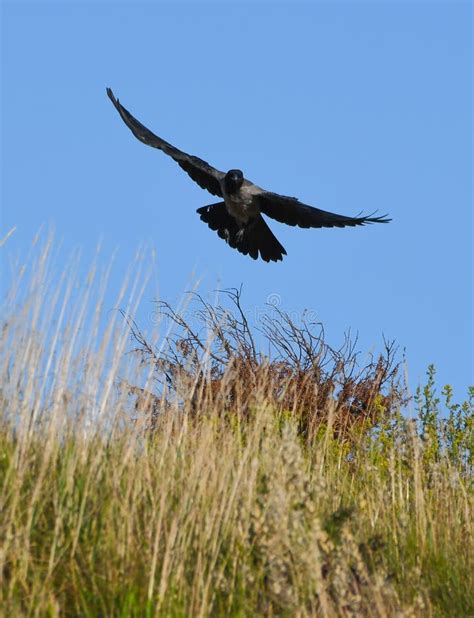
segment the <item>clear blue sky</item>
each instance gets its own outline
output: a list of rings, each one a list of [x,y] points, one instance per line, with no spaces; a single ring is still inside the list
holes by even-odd
[[[359,350],[379,350],[383,335],[405,347],[411,386],[423,379],[427,363],[436,363],[440,383],[450,382],[461,392],[472,382],[472,73],[472,12],[470,2],[235,2],[128,2],[26,3],[16,0],[2,4],[2,232],[17,226],[6,253],[25,253],[41,223],[52,223],[65,250],[82,247],[84,256],[91,257],[101,237],[106,256],[119,247],[112,283],[116,288],[138,245],[156,247],[159,295],[173,304],[196,277],[201,278],[200,292],[212,299],[215,287],[243,287],[246,309],[257,314],[270,296],[295,315],[307,308],[324,323],[329,344],[339,345],[347,328],[359,333]],[[224,170],[238,166],[255,183],[327,210],[348,215],[376,210],[393,216],[391,225],[339,230],[300,230],[269,221],[271,227],[289,253],[282,264],[256,262],[232,250],[200,221],[195,208],[217,200],[199,188],[168,157],[139,143],[123,124],[104,92],[109,85],[127,108],[159,135]],[[145,329],[155,291],[149,289],[137,317]]]

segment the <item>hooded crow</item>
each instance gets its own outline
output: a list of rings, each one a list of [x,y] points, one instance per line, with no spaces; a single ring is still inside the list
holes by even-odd
[[[233,248],[244,254],[256,259],[260,256],[266,262],[282,260],[286,251],[274,235],[263,218],[262,214],[288,225],[310,228],[360,226],[371,223],[386,223],[390,221],[386,216],[365,216],[349,217],[332,213],[301,203],[298,199],[267,191],[247,180],[240,169],[232,169],[225,173],[213,167],[205,161],[195,156],[185,153],[156,135],[138,121],[115,97],[111,89],[107,87],[107,94],[125,123],[137,139],[149,146],[159,149],[176,161],[181,168],[202,188],[223,199],[223,201],[199,208],[197,212],[203,221]]]

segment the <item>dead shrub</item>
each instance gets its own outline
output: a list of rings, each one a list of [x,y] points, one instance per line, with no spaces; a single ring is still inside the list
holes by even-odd
[[[148,429],[156,429],[163,406],[175,406],[193,417],[203,414],[237,415],[244,420],[259,405],[270,406],[277,412],[297,418],[300,434],[310,441],[321,427],[330,428],[334,436],[341,439],[349,439],[359,431],[368,431],[390,416],[406,402],[406,391],[400,377],[396,343],[384,340],[384,350],[378,357],[370,356],[368,362],[361,365],[355,348],[357,340],[346,334],[343,345],[336,349],[326,343],[322,324],[306,320],[304,315],[298,325],[288,314],[275,307],[252,330],[241,303],[241,291],[232,289],[224,291],[231,304],[231,310],[221,305],[213,306],[194,293],[194,302],[198,304],[192,322],[176,311],[166,302],[157,302],[158,314],[171,322],[175,331],[164,340],[159,350],[148,342],[136,322],[126,316],[136,348],[132,351],[140,355],[143,364],[152,365],[156,388],[153,393],[127,384],[128,392],[136,397],[136,409],[140,414],[148,413]],[[263,339],[263,347],[269,348],[267,356],[257,349],[256,333]]]

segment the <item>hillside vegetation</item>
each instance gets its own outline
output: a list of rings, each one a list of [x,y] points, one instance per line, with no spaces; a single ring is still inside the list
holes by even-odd
[[[111,312],[104,302],[107,275],[95,267],[83,278],[74,259],[56,271],[51,242],[34,250],[31,259],[19,270],[3,304],[0,355],[0,614],[4,616],[342,616],[472,616],[474,612],[472,489],[474,388],[459,405],[449,386],[437,389],[434,368],[429,367],[426,384],[410,399],[401,379],[396,346],[388,341],[381,356],[363,361],[349,337],[339,350],[326,345],[322,325],[294,320],[274,308],[261,320],[258,333],[250,326],[238,291],[227,291],[228,308],[214,307],[198,296],[180,311],[158,302],[159,335],[146,334],[133,319],[140,297],[142,276],[133,272],[114,304],[124,310]]]

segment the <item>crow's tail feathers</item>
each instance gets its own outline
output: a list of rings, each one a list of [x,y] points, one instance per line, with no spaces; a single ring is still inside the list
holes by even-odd
[[[253,259],[257,259],[259,255],[265,261],[280,261],[286,253],[284,248],[273,234],[261,215],[250,220],[241,228],[236,221],[228,212],[223,201],[200,208],[197,211],[203,221],[233,248],[246,255],[250,255]]]
[[[248,254],[256,260],[259,252],[261,257],[265,262],[274,261],[281,261],[286,253],[286,251],[275,236],[261,215],[259,215],[250,221],[249,221],[243,229],[237,233],[235,246],[241,253]]]

